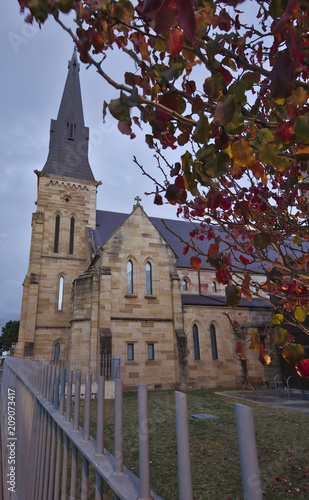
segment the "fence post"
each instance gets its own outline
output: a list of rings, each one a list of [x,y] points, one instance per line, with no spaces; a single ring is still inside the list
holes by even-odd
[[[104,400],[105,384],[105,380],[103,376],[98,376],[98,389],[97,412],[97,442],[96,455],[100,455],[104,454]]]
[[[257,451],[252,411],[251,407],[240,404],[235,404],[236,423],[238,439],[243,485],[244,500],[262,500],[262,492],[260,475],[257,455]]]
[[[90,439],[90,416],[91,396],[92,378],[91,373],[87,373],[86,375],[85,386],[85,391],[84,412],[84,418],[83,439],[85,441],[89,441]]]
[[[147,389],[146,385],[138,384],[138,425],[139,447],[139,463],[140,485],[140,493],[139,500],[151,500],[150,491],[150,476],[149,453],[149,442],[148,419]]]
[[[121,380],[115,380],[115,412],[114,419],[115,417],[114,434],[114,473],[123,473],[123,389]]]
[[[66,409],[65,418],[65,422],[69,422],[71,418],[71,407],[72,389],[72,385],[73,371],[69,369],[68,372],[67,390]]]
[[[193,498],[192,480],[191,469],[190,451],[189,432],[188,424],[187,401],[186,393],[175,392],[176,427],[177,447],[179,487],[179,500],[192,500]]]
[[[75,375],[75,386],[74,407],[73,428],[74,432],[79,430],[79,425],[80,405],[80,397],[81,377],[81,372],[77,371]]]

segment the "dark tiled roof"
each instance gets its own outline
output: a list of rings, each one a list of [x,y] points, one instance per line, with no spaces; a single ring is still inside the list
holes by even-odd
[[[83,110],[79,77],[79,66],[75,49],[69,65],[69,69],[57,119],[51,121],[50,142],[50,148],[47,160],[42,171],[44,173],[52,174],[79,179],[91,181],[95,181],[88,159],[88,148],[89,130],[84,124]]]
[[[97,218],[97,226],[94,232],[94,238],[96,249],[101,245],[105,243],[108,239],[129,216],[129,214],[97,210],[96,216]],[[185,257],[183,254],[184,243],[179,238],[173,234],[165,227],[160,218],[153,217],[149,217],[150,220],[170,246],[178,256],[178,261],[177,265],[180,267],[190,267],[190,258],[193,254],[189,252]],[[185,241],[189,237],[189,233],[194,229],[193,224],[184,220],[177,220],[165,219],[165,225]],[[209,241],[205,241],[202,243],[203,249],[206,252],[209,245]],[[204,269],[212,269],[204,260],[202,267]]]
[[[225,300],[225,296],[209,295],[186,294],[182,294],[182,305],[193,305],[221,307],[226,306]],[[240,303],[238,307],[263,308],[272,308],[269,304],[261,299],[252,299],[250,302],[247,298],[242,298]]]
[[[194,230],[195,226],[191,222],[181,219],[176,220],[168,219],[164,219],[164,224],[161,218],[149,217],[150,220],[173,250],[178,256],[178,267],[190,268],[190,259],[193,254],[190,249],[187,255],[183,255],[183,250],[186,242],[190,237],[190,232]],[[105,211],[97,211],[97,227],[94,236],[96,248],[106,242],[113,232],[128,218],[130,214]],[[207,254],[209,246],[212,242],[205,238],[202,242],[195,238],[194,241],[203,254]],[[256,261],[246,267],[252,272],[266,273],[266,268],[263,270],[263,263]],[[273,248],[269,246],[268,251],[268,257],[272,262],[278,256]],[[223,242],[219,248],[224,249],[224,241],[225,237],[224,233],[220,233],[218,229],[213,227],[216,236],[221,234]],[[202,269],[214,269],[202,257]],[[300,251],[291,241],[290,249],[295,255]],[[264,265],[268,268],[268,263]]]

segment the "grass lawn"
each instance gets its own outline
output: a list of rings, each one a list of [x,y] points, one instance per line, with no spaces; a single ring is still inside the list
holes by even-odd
[[[194,497],[197,500],[237,500],[243,497],[234,408],[234,402],[244,403],[243,401],[215,394],[216,390],[198,390],[187,393]],[[264,498],[269,499],[294,498],[309,499],[309,436],[308,432],[309,416],[304,414],[245,401],[246,404],[252,407],[255,427]],[[174,391],[154,391],[148,393],[150,445],[151,488],[164,499],[178,499],[177,456],[174,402]],[[137,392],[124,393],[124,464],[138,476],[139,472],[138,455],[138,441]],[[113,454],[113,433],[114,401],[105,401],[105,448]],[[96,438],[96,403],[92,404],[91,435]],[[195,419],[189,416],[198,413],[209,413],[220,417],[216,419],[201,420]]]

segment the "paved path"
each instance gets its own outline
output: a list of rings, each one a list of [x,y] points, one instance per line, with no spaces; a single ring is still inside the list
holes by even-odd
[[[242,392],[240,391],[234,391],[218,392],[217,394],[258,403],[291,410],[294,411],[304,413],[309,415],[309,394],[307,393],[306,395],[308,399],[305,401],[301,393],[298,395],[294,394],[289,401],[286,393],[285,397],[276,397],[275,391],[261,391],[263,390],[251,391],[247,390]]]

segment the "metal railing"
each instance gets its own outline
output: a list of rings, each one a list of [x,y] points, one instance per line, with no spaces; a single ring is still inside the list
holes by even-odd
[[[104,376],[105,380],[112,380],[121,379],[121,361],[120,356],[116,355],[112,357],[111,355],[73,356],[60,355],[57,359],[48,355],[37,355],[35,356],[23,356],[22,359],[32,360],[44,364],[49,364],[57,367],[61,369],[64,368],[69,369],[75,372],[80,371],[82,375],[82,379],[84,379],[86,373],[91,373],[93,380],[97,380],[98,376]]]
[[[89,465],[95,472],[95,500],[103,500],[103,484],[107,484],[113,492],[114,500],[161,500],[150,488],[147,386],[139,384],[138,389],[138,431],[139,453],[139,479],[123,465],[123,389],[121,380],[115,380],[114,445],[114,456],[104,448],[104,377],[99,375],[97,383],[97,405],[96,440],[90,436],[90,413],[92,378],[91,374],[85,375],[85,390],[83,427],[79,426],[81,404],[80,399],[81,373],[56,366],[13,357],[7,359],[4,365],[1,392],[1,464],[4,481],[3,500],[64,500],[87,499],[89,490]],[[235,404],[235,410],[243,483],[244,497],[253,500],[262,500],[262,493],[251,407]],[[186,393],[175,392],[175,403],[179,488],[179,500],[193,500],[187,401]],[[72,409],[72,387],[75,383],[74,407]],[[78,456],[82,459],[81,473],[78,468]],[[81,481],[78,487],[78,474]]]

